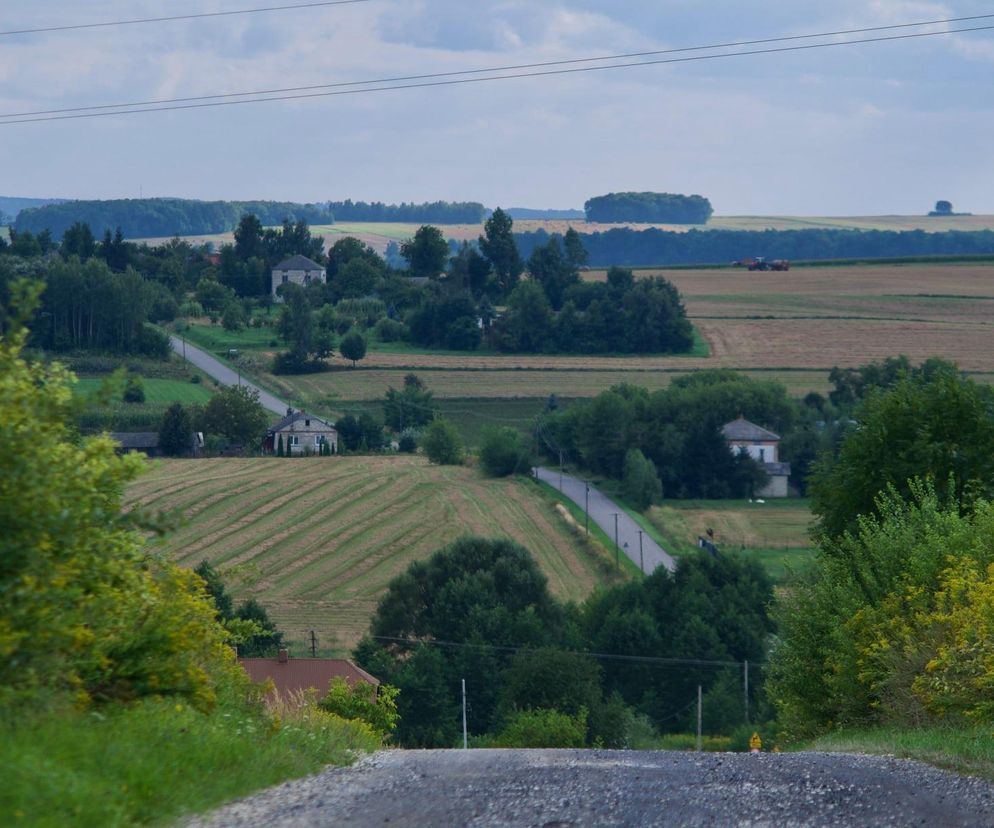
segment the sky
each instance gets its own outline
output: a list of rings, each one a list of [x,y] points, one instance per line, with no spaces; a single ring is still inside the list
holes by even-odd
[[[643,190],[701,194],[710,198],[718,215],[866,215],[923,213],[939,199],[950,199],[957,210],[994,214],[994,36],[994,30],[891,42],[448,86],[72,120],[0,125],[0,196],[108,198],[167,196],[209,199],[480,201],[490,207],[580,208],[588,197],[614,191]],[[0,114],[314,85],[661,50],[994,13],[990,2],[905,0],[373,0],[347,5],[182,21],[0,37]],[[284,4],[293,0],[45,0],[17,4],[5,1],[0,31]],[[993,19],[951,26],[994,25]]]

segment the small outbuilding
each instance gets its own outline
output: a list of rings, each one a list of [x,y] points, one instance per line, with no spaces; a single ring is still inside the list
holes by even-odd
[[[736,454],[746,453],[761,466],[768,475],[769,480],[766,486],[755,494],[759,497],[770,498],[784,498],[789,496],[789,480],[791,468],[789,463],[780,462],[779,453],[780,436],[741,417],[722,426],[722,433],[731,451]]]
[[[282,438],[283,452],[292,456],[308,454],[322,454],[322,445],[327,446],[328,453],[335,454],[338,450],[338,432],[334,425],[320,418],[306,412],[289,409],[286,416],[267,431],[263,450],[269,453],[276,453]]]
[[[315,282],[326,283],[326,272],[323,266],[304,256],[297,254],[277,264],[272,271],[272,295],[277,302],[283,302],[282,296],[278,292],[279,287],[292,283],[303,287]]]

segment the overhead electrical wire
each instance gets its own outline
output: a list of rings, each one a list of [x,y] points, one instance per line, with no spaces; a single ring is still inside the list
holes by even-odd
[[[298,100],[411,89],[461,85],[494,81],[573,74],[608,70],[694,62],[906,40],[973,32],[994,30],[994,24],[929,32],[918,32],[824,43],[806,44],[740,51],[589,66],[579,66],[495,75],[485,74],[527,68],[626,59],[627,55],[610,56],[485,69],[465,70],[399,78],[345,82],[276,90],[264,90],[158,101],[141,102],[18,113],[0,114],[0,126],[15,124],[91,118],[154,112],[208,108],[274,101]],[[789,41],[834,35],[828,33],[742,42],[740,44]],[[722,46],[699,46],[648,53],[635,53],[642,55],[697,51],[728,47]],[[872,28],[863,31],[876,31],[944,23],[948,21],[931,21]],[[993,15],[982,15],[972,19],[990,19]],[[478,74],[487,75],[483,77],[463,77]],[[396,81],[417,80],[414,84]],[[298,94],[275,94],[292,91]],[[222,99],[231,97],[242,98],[238,100]],[[335,91],[302,91],[319,89]],[[246,97],[261,94],[267,97]]]
[[[809,34],[728,42],[724,43],[561,60],[508,65],[476,69],[378,78],[373,79],[255,90],[250,91],[141,101],[0,114],[0,119],[45,115],[123,109],[127,107],[154,106],[205,101],[214,101],[251,96],[268,96],[337,88],[403,83],[502,72],[506,72],[651,57],[699,51],[708,51],[776,43],[939,25],[994,18],[994,14],[972,16],[815,33]],[[952,34],[958,31],[974,31],[974,29],[921,33],[909,36]],[[877,38],[820,45],[848,45],[856,43],[875,42]],[[739,54],[762,54],[764,51],[705,56],[712,58],[732,56]],[[653,65],[658,62],[640,61],[626,66]],[[622,68],[618,66],[588,68]],[[267,97],[260,100],[281,100]]]
[[[371,0],[327,0],[327,2],[313,2],[235,10],[156,17],[78,24],[0,31],[0,37],[7,36],[47,33],[113,27],[140,24],[147,24],[233,16],[324,7],[348,5],[371,2]]]

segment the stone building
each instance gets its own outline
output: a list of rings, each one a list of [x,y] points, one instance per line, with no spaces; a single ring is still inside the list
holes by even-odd
[[[298,254],[281,262],[272,269],[272,295],[277,302],[283,301],[278,292],[279,287],[293,283],[301,286],[305,286],[313,282],[326,283],[326,272],[323,266],[304,256]]]
[[[769,478],[767,485],[755,494],[759,497],[772,498],[783,498],[789,496],[789,479],[791,468],[789,463],[780,462],[779,455],[780,436],[740,417],[738,419],[723,426],[722,433],[731,451],[736,454],[743,453],[747,454],[765,470]]]

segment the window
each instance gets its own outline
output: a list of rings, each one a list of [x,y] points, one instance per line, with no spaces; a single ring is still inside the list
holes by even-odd
[[[765,454],[765,448],[760,448],[759,451],[759,458],[760,462],[765,462],[766,459]]]
[[[306,427],[310,427],[311,423],[309,419],[306,419],[305,421],[305,425]]]
[[[285,284],[284,285],[288,283],[289,275],[286,271],[282,275],[282,284]]]
[[[299,437],[296,435],[290,435],[288,438],[288,445],[293,446],[299,446]]]
[[[324,441],[323,436],[319,435],[314,435],[314,446],[319,447]]]

